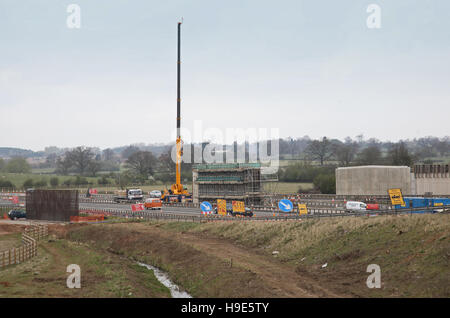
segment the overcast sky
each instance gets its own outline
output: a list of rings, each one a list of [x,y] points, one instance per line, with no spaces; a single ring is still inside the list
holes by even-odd
[[[176,121],[176,32],[178,19],[184,17],[182,28],[182,126],[192,128],[194,120],[203,120],[203,127],[232,128],[279,128],[281,137],[308,135],[313,138],[324,136],[343,138],[361,134],[383,140],[395,140],[433,135],[440,137],[450,134],[450,0],[398,0],[392,1],[370,0],[279,0],[222,0],[146,1],[104,0],[0,0],[0,146],[17,147],[40,150],[47,146],[71,147],[81,145],[104,148],[136,143],[170,142]],[[67,28],[67,5],[77,3],[81,9],[81,29]],[[381,29],[370,29],[367,25],[367,7],[373,3],[381,7]]]

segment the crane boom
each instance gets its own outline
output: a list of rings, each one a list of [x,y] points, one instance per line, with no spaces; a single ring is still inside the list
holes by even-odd
[[[176,180],[174,184],[172,184],[170,190],[167,189],[163,191],[162,199],[165,201],[172,200],[176,196],[175,201],[178,201],[180,197],[184,196],[186,200],[187,199],[192,199],[192,198],[188,191],[184,187],[181,183],[181,160],[183,153],[183,142],[181,138],[181,134],[180,130],[181,124],[181,91],[180,87],[181,67],[181,26],[182,22],[178,22],[178,40],[177,47],[178,51],[177,58],[177,112],[176,125],[177,129],[176,148]]]

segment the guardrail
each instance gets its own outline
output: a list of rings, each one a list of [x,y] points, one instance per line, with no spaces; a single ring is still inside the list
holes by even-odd
[[[363,217],[389,215],[412,215],[412,214],[425,212],[432,213],[436,210],[441,210],[443,211],[438,213],[450,213],[450,206],[437,207],[405,209],[395,209],[374,211],[354,212],[341,211],[340,213],[336,213],[336,211],[331,211],[328,213],[310,213],[310,209],[307,214],[302,215],[291,213],[286,213],[283,215],[267,216],[240,217],[213,215],[181,215],[161,212],[155,213],[156,212],[140,211],[135,212],[127,211],[112,211],[106,212],[106,215],[116,216],[135,219],[152,220],[165,220],[199,222],[226,221],[277,221],[298,220],[329,217]],[[101,213],[101,210],[83,210],[84,213]]]
[[[19,264],[37,255],[37,241],[48,235],[48,227],[45,225],[32,225],[29,227],[25,228],[25,230],[22,234],[22,245],[17,248],[12,248],[8,250],[0,252],[0,268],[15,264]]]

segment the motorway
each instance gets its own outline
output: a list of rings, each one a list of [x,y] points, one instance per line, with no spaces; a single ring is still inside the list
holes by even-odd
[[[117,211],[121,211],[132,212],[131,205],[129,204],[107,203],[92,203],[80,202],[79,204],[80,210],[94,210]],[[174,215],[181,215],[198,216],[202,215],[200,208],[182,207],[163,206],[161,212],[166,213],[170,213]],[[273,216],[273,212],[259,211],[254,211],[255,216],[259,216],[268,217]],[[155,212],[160,212],[160,210],[147,210],[148,213]]]

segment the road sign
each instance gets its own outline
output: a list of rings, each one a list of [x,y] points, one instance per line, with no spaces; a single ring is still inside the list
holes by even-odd
[[[144,209],[144,204],[140,203],[138,204],[132,204],[131,207],[133,212],[138,211],[143,211]]]
[[[280,200],[278,206],[280,210],[284,212],[288,212],[292,211],[293,207],[293,203],[289,200],[285,199],[281,199],[283,200]]]
[[[89,193],[92,194],[98,194],[98,190],[96,189],[89,189]]]
[[[212,209],[212,205],[209,202],[205,201],[203,202],[202,202],[200,206],[202,211],[203,212],[207,213],[211,213]]]
[[[237,212],[244,213],[245,211],[245,205],[243,201],[232,201],[233,212]]]
[[[217,206],[218,214],[221,215],[227,215],[226,206],[226,200],[220,199],[218,199],[217,202]]]
[[[401,189],[389,189],[388,191],[391,201],[392,205],[398,205],[405,206],[405,203],[402,196]]]
[[[307,210],[306,204],[298,204],[299,214],[299,215],[303,215],[308,213]]]

